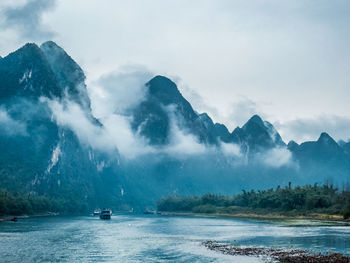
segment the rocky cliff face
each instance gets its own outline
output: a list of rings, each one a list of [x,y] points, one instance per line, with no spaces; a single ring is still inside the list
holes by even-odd
[[[99,206],[124,207],[149,204],[164,196],[174,193],[187,194],[199,194],[207,192],[232,193],[242,189],[271,187],[278,184],[319,182],[331,178],[338,183],[345,182],[350,179],[350,143],[345,143],[341,146],[326,133],[322,133],[318,141],[299,144],[292,141],[286,145],[272,124],[263,120],[257,115],[251,117],[242,127],[238,127],[230,132],[224,124],[214,123],[207,113],[197,113],[182,95],[174,82],[164,76],[156,76],[145,84],[146,97],[131,109],[130,126],[135,136],[140,136],[148,141],[149,146],[155,149],[164,149],[173,143],[173,131],[180,131],[205,149],[201,154],[181,156],[181,152],[175,157],[163,151],[156,151],[135,160],[125,160],[120,157],[116,149],[113,153],[95,149],[80,140],[76,133],[68,126],[56,121],[52,109],[47,103],[54,101],[66,108],[70,102],[78,105],[91,124],[91,128],[104,128],[100,121],[96,120],[91,112],[90,99],[86,89],[84,72],[79,66],[63,49],[50,40],[39,47],[34,44],[28,44],[0,60],[0,149],[0,186],[10,190],[46,194],[67,200],[75,206]]]
[[[92,116],[89,99],[84,81],[85,77],[80,67],[66,54],[64,50],[52,42],[46,42],[40,48],[34,44],[27,44],[18,50],[10,54],[0,61],[0,111],[2,115],[0,133],[0,148],[5,150],[0,151],[0,186],[15,191],[22,191],[43,194],[49,194],[57,198],[66,198],[76,205],[78,210],[83,208],[87,204],[94,204],[105,197],[96,186],[97,184],[101,189],[108,188],[108,183],[104,182],[110,179],[110,171],[117,169],[111,167],[112,158],[81,143],[75,133],[67,127],[58,125],[51,109],[47,104],[47,100],[54,100],[64,104],[66,99],[72,100],[80,105],[87,116],[93,121],[94,125],[101,126]]]
[[[196,113],[190,104],[181,94],[177,88],[176,84],[166,77],[160,76],[156,76],[146,84],[147,92],[147,97],[139,106],[134,109],[132,126],[134,130],[147,138],[152,145],[163,145],[169,143],[170,137],[170,130],[172,125],[176,125],[187,132],[196,136],[200,142],[207,144],[213,144],[217,143],[217,138],[210,131],[207,121],[212,122],[208,115],[204,118]]]

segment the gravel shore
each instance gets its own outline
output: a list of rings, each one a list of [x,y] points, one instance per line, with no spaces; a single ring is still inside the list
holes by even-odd
[[[266,262],[296,263],[350,263],[350,257],[345,256],[341,254],[336,253],[318,254],[314,254],[304,250],[293,250],[285,251],[281,249],[269,248],[242,247],[235,246],[228,244],[223,244],[215,241],[209,240],[202,243],[207,248],[214,251],[220,252],[227,255],[238,256],[246,256],[261,257],[265,258]]]

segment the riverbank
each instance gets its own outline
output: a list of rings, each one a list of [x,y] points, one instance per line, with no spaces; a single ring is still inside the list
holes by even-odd
[[[160,212],[161,215],[168,216],[184,216],[218,218],[238,218],[247,219],[275,221],[282,221],[288,225],[306,225],[301,221],[311,220],[316,223],[318,222],[323,225],[335,225],[350,226],[350,220],[344,220],[342,216],[337,215],[319,214],[315,213],[307,215],[289,215],[277,213],[251,213],[247,212],[231,213],[203,213],[181,212]]]
[[[48,213],[44,213],[29,215],[6,215],[0,216],[0,222],[7,221],[13,221],[14,218],[18,219],[17,220],[21,219],[25,219],[38,217],[42,217],[57,216],[59,215],[59,213],[51,212],[46,212]]]
[[[269,248],[243,247],[234,246],[229,244],[223,244],[215,241],[209,240],[202,243],[204,246],[210,250],[222,253],[226,255],[240,256],[263,257],[266,262],[272,262],[295,263],[350,263],[350,257],[348,257],[338,253],[314,254],[305,250],[293,250],[285,251],[281,249]]]

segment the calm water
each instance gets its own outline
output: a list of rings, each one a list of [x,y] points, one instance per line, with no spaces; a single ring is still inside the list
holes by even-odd
[[[182,217],[114,215],[111,221],[104,221],[94,217],[55,217],[26,219],[15,222],[0,222],[0,262],[242,262],[246,263],[261,262],[259,258],[234,257],[222,255],[208,250],[201,245],[202,241],[212,239],[248,246],[269,246],[287,248],[303,248],[324,251],[332,250],[350,255],[350,227],[342,226],[315,226],[291,227],[276,223],[261,222],[248,220]]]

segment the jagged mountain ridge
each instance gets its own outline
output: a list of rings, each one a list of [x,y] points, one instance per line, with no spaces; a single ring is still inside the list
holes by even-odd
[[[287,149],[292,153],[294,161],[301,163],[305,173],[311,167],[317,167],[322,177],[322,170],[329,175],[333,169],[337,171],[341,170],[341,175],[344,179],[350,176],[349,170],[350,164],[349,145],[346,144],[342,147],[329,135],[325,132],[321,133],[320,138],[314,142],[305,142],[299,145],[292,141],[287,145],[272,124],[267,121],[262,120],[260,116],[256,115],[252,116],[242,127],[237,127],[230,133],[224,124],[214,123],[207,113],[198,114],[192,107],[190,103],[182,96],[175,83],[163,76],[157,76],[146,84],[149,94],[146,99],[134,112],[134,121],[133,125],[134,131],[149,139],[150,143],[156,145],[161,145],[168,144],[171,125],[171,119],[173,115],[177,116],[178,125],[182,129],[191,134],[196,136],[199,142],[208,145],[215,145],[219,147],[221,142],[235,144],[239,146],[242,153],[253,159],[257,153],[266,151],[277,148]],[[173,107],[169,109],[169,105]]]
[[[212,134],[208,133],[198,114],[194,111],[191,105],[182,95],[177,88],[176,84],[169,79],[162,76],[156,76],[147,83],[148,92],[145,100],[133,110],[133,117],[132,126],[133,130],[138,132],[142,135],[149,139],[150,144],[157,145],[163,145],[169,143],[172,121],[177,121],[176,125],[180,125],[180,128],[196,135],[200,142],[215,144],[216,140]],[[175,114],[175,118],[171,116]]]
[[[28,43],[21,48],[5,57],[0,62],[0,77],[1,81],[0,92],[1,99],[16,96],[23,96],[32,97],[45,96],[49,98],[55,97],[60,98],[62,97],[62,90],[56,81],[55,76],[43,52],[36,44]],[[35,75],[35,79],[31,77]]]
[[[69,99],[81,105],[87,118],[95,125],[102,126],[92,115],[85,83],[85,76],[82,70],[70,56],[53,42],[46,42],[39,47],[35,44],[27,44],[0,60],[0,109],[11,122],[25,127],[25,131],[20,134],[15,131],[9,131],[0,127],[0,143],[1,149],[7,149],[0,152],[0,186],[13,191],[22,191],[48,195],[72,201],[72,206],[76,205],[77,211],[84,209],[86,203],[93,204],[105,198],[100,188],[108,189],[112,181],[113,188],[120,183],[119,179],[110,175],[115,174],[116,167],[109,164],[118,158],[117,154],[112,158],[106,154],[95,150],[89,146],[81,143],[75,133],[68,127],[58,125],[53,118],[53,114],[46,101],[40,99],[44,97],[50,100],[56,100],[63,104]],[[118,198],[119,189],[109,189],[108,198]]]
[[[317,142],[306,142],[299,145],[292,141],[287,145],[272,124],[267,121],[262,120],[260,116],[256,115],[252,116],[242,127],[237,127],[230,133],[224,124],[214,123],[207,113],[198,114],[192,107],[190,103],[182,96],[175,83],[163,76],[156,76],[146,84],[148,91],[147,98],[134,111],[134,117],[132,125],[135,132],[140,134],[148,139],[151,144],[156,145],[165,145],[169,143],[172,118],[178,122],[178,126],[186,132],[196,136],[199,142],[208,145],[215,145],[219,147],[221,142],[235,144],[239,146],[242,153],[253,159],[257,153],[266,151],[276,148],[288,149],[292,154],[295,161],[302,163],[306,170],[311,166],[339,168],[346,171],[349,166],[350,155],[349,155],[348,144],[341,147],[326,133],[322,133]],[[349,176],[350,174],[342,171],[343,176]],[[332,173],[327,170],[327,174]]]
[[[173,121],[183,130],[196,136],[199,142],[211,145],[218,145],[222,142],[239,144],[246,148],[248,147],[253,151],[263,150],[265,148],[271,148],[279,146],[286,146],[278,132],[274,129],[273,125],[263,120],[257,115],[253,116],[242,128],[237,127],[231,134],[224,124],[214,123],[207,113],[197,114],[191,105],[182,95],[174,82],[167,78],[162,76],[156,76],[146,84],[148,91],[146,99],[134,109],[132,126],[134,131],[139,133],[148,139],[151,144],[156,145],[161,145],[168,144],[170,139],[170,130]]]
[[[5,108],[12,119],[26,122],[28,135],[9,136],[0,130],[0,145],[5,151],[0,154],[0,187],[5,186],[13,190],[19,189],[62,196],[78,188],[76,199],[94,205],[100,200],[112,200],[119,205],[142,202],[153,202],[163,195],[174,193],[197,194],[210,191],[231,193],[244,188],[270,186],[276,184],[285,184],[289,181],[313,183],[331,175],[339,182],[345,182],[349,177],[349,145],[345,144],[341,147],[328,135],[322,134],[318,141],[299,144],[291,142],[286,145],[272,124],[255,115],[244,125],[235,129],[230,133],[224,124],[214,123],[207,113],[197,113],[182,95],[174,82],[164,76],[156,76],[145,85],[147,91],[145,99],[132,110],[132,120],[130,124],[135,134],[145,137],[153,147],[162,147],[170,143],[174,124],[185,133],[191,134],[202,144],[220,149],[222,144],[234,144],[239,146],[243,154],[254,157],[276,148],[288,149],[293,155],[294,160],[301,164],[299,172],[287,167],[270,168],[248,162],[249,166],[235,167],[221,154],[191,158],[181,161],[168,157],[155,164],[150,156],[145,162],[137,161],[119,165],[119,160],[97,151],[81,143],[74,132],[67,127],[59,126],[52,118],[52,113],[45,103],[40,102],[40,97],[58,100],[64,104],[67,98],[79,104],[94,125],[102,126],[92,115],[85,83],[85,75],[77,63],[61,48],[53,42],[46,42],[39,47],[34,44],[28,44],[0,60],[0,109]],[[104,192],[108,193],[107,199]]]

